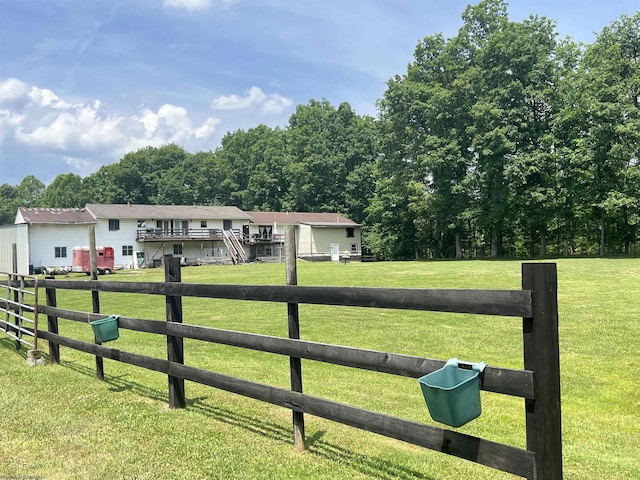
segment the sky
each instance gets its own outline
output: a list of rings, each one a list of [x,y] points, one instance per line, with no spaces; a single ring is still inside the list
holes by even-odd
[[[60,173],[74,173],[83,177],[139,148],[175,143],[191,152],[215,150],[226,133],[259,125],[286,126],[297,105],[325,98],[335,106],[347,101],[358,114],[376,116],[376,101],[383,97],[389,77],[404,74],[419,40],[438,33],[453,38],[462,24],[461,15],[470,0],[0,0],[0,184],[18,185],[26,175],[33,175],[47,185]],[[534,13],[555,20],[560,38],[568,36],[579,42],[592,43],[596,33],[624,13],[632,14],[640,9],[637,0],[512,0],[509,4],[509,18],[519,21]]]

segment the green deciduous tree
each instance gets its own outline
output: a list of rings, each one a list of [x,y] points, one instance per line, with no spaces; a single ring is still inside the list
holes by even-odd
[[[377,209],[383,208],[385,198],[391,199],[395,196],[381,190],[400,186],[403,182],[412,186],[407,189],[402,188],[409,196],[403,201],[408,209],[405,213],[416,217],[403,222],[403,227],[395,234],[401,237],[417,235],[413,243],[410,238],[400,242],[420,257],[430,252],[436,256],[451,256],[462,257],[462,235],[467,223],[464,218],[468,215],[470,190],[469,171],[472,156],[470,150],[470,138],[466,133],[466,127],[470,122],[471,91],[468,79],[469,63],[457,40],[446,40],[440,35],[424,38],[416,48],[413,63],[409,65],[407,74],[390,79],[385,97],[379,104],[383,119],[381,123],[383,156],[378,165],[380,196],[376,199]],[[387,182],[382,179],[396,176],[396,182]],[[406,228],[411,222],[414,228]],[[411,254],[407,249],[403,256]]]
[[[158,148],[149,146],[134,152],[128,153],[117,163],[104,166],[86,179],[86,189],[89,197],[101,202],[110,203],[125,203],[150,204],[157,203],[158,197],[158,186],[163,176],[173,167],[178,165],[190,155],[181,147],[174,144],[169,144]]]
[[[284,145],[284,131],[279,128],[273,129],[265,125],[260,125],[247,131],[241,130],[228,134],[222,139],[221,146],[216,152],[216,156],[221,165],[226,165],[227,178],[223,179],[220,187],[227,192],[228,203],[247,210],[270,210],[279,211],[285,194],[288,188],[288,180],[284,173],[286,159]]]
[[[553,117],[555,68],[554,51],[556,43],[553,23],[545,18],[532,17],[522,22],[508,20],[506,2],[498,0],[486,0],[467,8],[463,15],[464,24],[456,37],[446,40],[440,35],[425,38],[417,47],[406,74],[392,78],[381,104],[383,156],[378,172],[381,179],[402,175],[403,181],[378,183],[380,188],[412,183],[412,199],[406,198],[408,215],[419,215],[412,219],[415,231],[406,229],[407,219],[395,220],[404,227],[400,235],[416,235],[414,248],[418,254],[461,258],[465,244],[470,255],[478,249],[497,257],[506,241],[513,248],[518,224],[523,234],[539,238],[544,254],[548,226],[554,215],[555,169],[550,161],[553,145],[551,122]],[[376,205],[392,195],[381,190]]]
[[[286,134],[286,150],[287,158],[284,174],[289,180],[289,188],[283,205],[285,209],[303,211],[338,212],[350,215],[356,220],[361,220],[364,216],[363,210],[364,206],[363,196],[370,195],[373,190],[372,166],[376,156],[376,133],[373,118],[358,116],[347,102],[343,103],[336,109],[326,100],[312,100],[306,105],[299,105],[290,119]]]
[[[632,16],[625,15],[602,30],[593,44],[587,47],[581,67],[582,83],[580,106],[584,113],[583,134],[578,145],[582,158],[582,168],[585,173],[583,184],[588,197],[591,216],[600,233],[599,251],[602,256],[607,250],[614,252],[628,252],[631,244],[635,242],[638,232],[640,197],[640,12]]]
[[[45,185],[33,175],[27,175],[16,188],[16,200],[21,207],[40,207],[44,206],[43,202],[44,198]]]
[[[16,201],[17,193],[17,188],[6,183],[1,185],[0,186],[0,225],[10,224],[14,223],[18,206]]]
[[[83,179],[78,175],[70,173],[60,174],[45,188],[43,196],[43,204],[48,207],[57,208],[79,208],[84,206],[90,199],[86,196],[83,186]]]

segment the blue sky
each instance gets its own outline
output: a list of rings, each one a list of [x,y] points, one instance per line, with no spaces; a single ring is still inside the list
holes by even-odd
[[[336,106],[347,100],[359,114],[376,115],[375,101],[383,96],[388,78],[404,73],[419,39],[440,32],[451,38],[462,24],[461,15],[469,1],[453,0],[0,0],[0,183],[17,184],[30,173],[47,184],[60,173],[72,172],[84,176],[97,170],[101,165],[116,162],[128,151],[175,142],[189,151],[216,149],[225,133],[262,124],[285,126],[296,105],[324,97]],[[508,8],[511,19],[520,20],[534,13],[555,19],[560,37],[568,36],[590,44],[598,31],[624,13],[632,14],[640,8],[636,1],[513,0]]]

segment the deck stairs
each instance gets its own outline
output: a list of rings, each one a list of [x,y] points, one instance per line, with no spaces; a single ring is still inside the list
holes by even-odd
[[[246,263],[247,261],[246,255],[243,247],[241,243],[234,232],[230,230],[225,230],[223,233],[223,240],[231,258],[234,264],[241,263]]]

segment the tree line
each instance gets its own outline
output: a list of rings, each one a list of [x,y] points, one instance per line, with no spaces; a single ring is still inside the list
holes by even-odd
[[[462,26],[455,37],[429,36],[419,42],[406,72],[389,79],[384,97],[378,101],[378,118],[357,115],[347,102],[335,107],[325,99],[298,106],[284,128],[262,126],[228,133],[215,151],[190,153],[178,146],[148,147],[125,155],[119,162],[104,166],[84,179],[72,173],[58,175],[48,187],[31,175],[18,186],[0,185],[0,222],[12,224],[17,206],[80,207],[88,202],[109,203],[202,204],[234,205],[246,210],[339,212],[364,225],[364,246],[380,259],[514,257],[637,253],[640,216],[640,13],[622,16],[603,29],[591,45],[578,44],[570,38],[559,39],[553,20],[535,15],[518,22],[509,19],[505,0],[485,0],[464,10]]]

